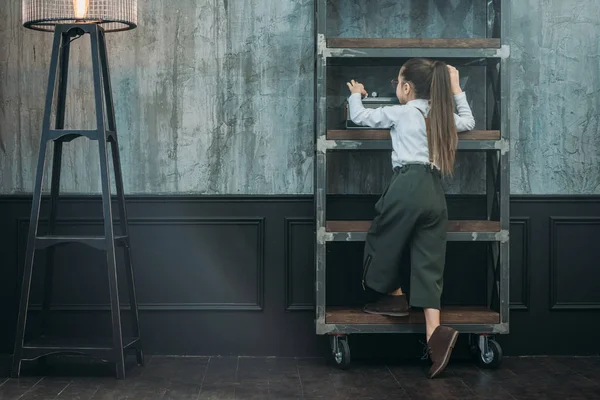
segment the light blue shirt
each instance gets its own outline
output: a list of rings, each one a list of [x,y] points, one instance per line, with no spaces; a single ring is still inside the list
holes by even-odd
[[[397,105],[381,107],[374,109],[365,108],[362,103],[361,94],[355,93],[348,98],[350,119],[358,125],[374,128],[383,128],[390,129],[393,152],[391,158],[393,167],[414,163],[429,164],[429,154],[427,142],[426,125],[420,110],[427,116],[430,109],[429,101],[424,99],[413,100],[404,105]],[[463,92],[454,96],[458,114],[454,114],[457,132],[462,132],[472,130],[476,124],[466,98],[466,94]]]

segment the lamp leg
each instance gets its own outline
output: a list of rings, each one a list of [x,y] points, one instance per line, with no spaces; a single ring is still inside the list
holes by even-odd
[[[62,35],[62,39],[58,69],[59,73],[55,127],[57,129],[64,129],[66,105],[66,98],[68,75],[68,69],[70,49],[69,39],[66,35]],[[54,235],[56,228],[56,224],[60,187],[60,181],[63,143],[60,139],[54,141],[53,160],[51,180],[51,187],[50,208],[48,230],[48,235]],[[46,250],[46,266],[41,324],[40,334],[44,335],[47,328],[53,290],[53,283],[55,247],[53,246]]]
[[[136,357],[138,365],[144,365],[144,361],[142,349],[142,344],[140,336],[138,304],[136,296],[134,274],[131,252],[128,224],[121,167],[113,99],[105,38],[103,32],[100,32],[100,58],[102,66],[103,79],[109,130],[112,132],[110,141],[115,178],[121,230],[123,235],[127,237],[127,244],[124,250],[124,257],[129,299],[133,322],[133,336],[138,339],[136,346]]]
[[[62,30],[56,30],[54,36],[46,96],[45,108],[36,173],[29,224],[25,260],[23,270],[18,318],[15,336],[15,341],[11,374],[15,378],[19,378],[22,361],[22,356],[24,343],[32,275],[39,218],[43,183],[47,145],[48,141],[47,139],[50,129],[50,122],[56,77],[59,58],[59,54],[62,37]]]
[[[108,167],[107,134],[104,118],[103,89],[101,70],[99,42],[100,31],[97,27],[91,34],[92,64],[93,68],[97,126],[99,134],[98,138],[100,163],[103,209],[106,250],[105,249],[108,271],[111,309],[113,347],[113,355],[116,366],[116,374],[118,379],[123,379],[125,376],[124,355],[118,286],[112,211],[110,192],[110,181]]]

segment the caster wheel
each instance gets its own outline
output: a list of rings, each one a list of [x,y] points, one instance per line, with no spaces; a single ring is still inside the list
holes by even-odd
[[[479,364],[485,368],[497,368],[501,363],[502,358],[503,354],[500,346],[495,340],[487,340],[487,351],[486,353],[479,351],[477,355]]]
[[[332,337],[332,351],[333,361],[337,367],[344,370],[349,368],[351,362],[351,358],[349,345],[346,337]]]

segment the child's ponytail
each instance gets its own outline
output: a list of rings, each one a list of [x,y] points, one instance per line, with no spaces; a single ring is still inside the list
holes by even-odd
[[[450,76],[447,65],[443,62],[439,61],[434,61],[432,66],[433,70],[432,75],[430,93],[430,97],[431,103],[429,115],[430,124],[430,130],[428,139],[430,144],[430,156],[444,175],[452,175],[458,138],[454,119],[453,106],[453,100],[450,80]]]

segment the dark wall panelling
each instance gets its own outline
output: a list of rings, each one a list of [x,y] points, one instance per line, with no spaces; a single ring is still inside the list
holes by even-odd
[[[512,217],[510,225],[510,238],[511,242],[510,257],[510,306],[512,310],[529,310],[529,287],[530,283],[529,264],[529,244],[530,240],[529,233],[530,218],[526,217]]]
[[[600,310],[600,247],[597,240],[600,236],[600,217],[562,217],[550,216],[550,244],[549,248],[550,254],[550,306],[552,310],[578,310],[593,309]]]
[[[140,310],[261,310],[263,302],[264,258],[264,218],[185,218],[133,218],[129,220],[133,249],[144,249],[135,252],[136,288]],[[54,282],[54,307],[63,310],[108,310],[108,284],[105,264],[101,252],[79,245],[71,245],[58,248],[55,253],[57,267]],[[69,219],[58,219],[58,233],[68,234],[102,234],[102,220]],[[39,252],[35,259],[34,270],[32,307],[39,308],[45,262],[45,252]],[[19,267],[23,263],[29,219],[19,219],[17,228]],[[120,285],[120,296],[124,303],[128,300],[125,285]],[[120,269],[119,282],[125,282],[124,272]],[[122,253],[118,250],[118,262],[123,265]]]
[[[527,266],[529,278],[529,300],[527,310],[514,310],[510,316],[510,335],[500,337],[500,341],[511,354],[529,355],[538,354],[600,354],[600,344],[590,336],[580,334],[591,329],[600,329],[600,311],[593,309],[573,309],[553,310],[551,273],[552,267],[553,249],[558,249],[559,271],[571,271],[570,266],[578,260],[587,265],[585,270],[580,269],[576,272],[570,272],[570,282],[580,282],[586,287],[596,272],[598,255],[590,238],[586,236],[589,232],[587,228],[560,226],[558,230],[559,235],[552,238],[553,223],[551,217],[558,216],[569,219],[584,220],[600,218],[600,196],[517,196],[511,199],[511,214],[513,218],[511,237],[511,255],[513,262],[511,266],[512,293],[515,297],[512,301],[522,301],[517,292],[515,278],[519,274],[513,270],[520,263],[514,259],[519,251],[515,235],[519,235],[514,222],[528,217],[526,225],[529,239],[527,243]],[[559,300],[564,301],[582,300],[577,293],[565,293],[563,283],[557,283],[561,290]]]
[[[156,196],[152,197],[131,197],[127,199],[142,328],[147,353],[159,354],[312,355],[316,345],[311,312],[286,313],[284,256],[285,250],[285,219],[312,219],[312,199],[305,197],[212,197]],[[75,333],[72,327],[75,323],[78,336],[105,331],[109,325],[106,273],[101,253],[81,246],[71,245],[58,250],[53,311],[50,330],[54,333]],[[0,251],[3,260],[0,279],[1,296],[0,319],[5,322],[0,330],[0,353],[11,353],[19,289],[18,276],[21,270],[30,204],[29,196],[0,197],[0,234],[3,245]],[[101,203],[98,197],[75,196],[65,198],[59,210],[60,228],[65,232],[101,230]],[[30,328],[35,326],[40,303],[44,258],[40,251],[36,258]],[[312,227],[301,224],[294,227],[294,263],[302,249],[312,245]],[[301,283],[293,295],[293,304],[306,302],[305,285]],[[291,268],[301,273],[305,263],[300,258]],[[125,311],[128,302],[126,290],[121,290]],[[129,316],[124,311],[123,316],[126,322]],[[46,202],[41,213],[45,216]]]
[[[461,304],[466,305],[486,305],[486,286],[479,283],[485,282],[487,274],[486,255],[486,248],[484,243],[454,243],[448,243],[447,249],[446,266],[442,302],[447,305]],[[327,252],[328,261],[327,266],[327,304],[334,305],[353,305],[357,306],[373,299],[374,294],[363,290],[361,283],[362,276],[363,242],[336,242],[328,245]],[[410,293],[410,254],[406,251],[401,262],[402,277],[398,283],[404,290]]]
[[[128,198],[134,261],[146,351],[150,354],[320,356],[327,354],[327,341],[314,334],[314,307],[313,204],[311,196],[246,197],[150,196]],[[529,196],[511,198],[511,334],[500,338],[506,354],[600,354],[600,345],[593,336],[580,333],[600,329],[600,295],[596,288],[600,278],[597,262],[600,257],[595,241],[600,235],[600,198],[588,196],[568,197]],[[101,252],[74,245],[58,249],[51,332],[84,335],[108,331],[109,321],[106,270]],[[12,349],[19,285],[30,204],[30,196],[0,196],[0,325],[0,353],[10,353]],[[444,304],[484,304],[488,294],[484,283],[486,275],[485,246],[471,243],[448,243]],[[374,296],[360,287],[362,243],[335,243],[328,247],[328,299],[331,304],[361,304]],[[98,197],[70,196],[61,203],[59,227],[64,233],[101,230],[101,203]],[[419,336],[388,336],[382,337],[352,337],[354,355],[400,357],[420,353]],[[376,196],[331,196],[327,213],[331,219],[371,219]],[[448,203],[451,218],[482,218],[485,214],[485,200],[478,196],[449,196]],[[36,257],[31,316],[31,327],[37,323],[45,254],[41,251]],[[121,294],[126,311],[127,295],[124,289]]]
[[[314,246],[313,242],[314,236],[314,222],[312,218],[289,218],[285,217],[285,266],[286,278],[284,283],[286,290],[286,310],[291,311],[314,310],[314,279],[315,275],[314,264]]]

